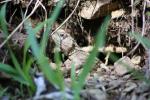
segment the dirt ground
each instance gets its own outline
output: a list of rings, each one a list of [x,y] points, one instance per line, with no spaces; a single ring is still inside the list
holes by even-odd
[[[59,41],[60,48],[60,52],[65,56],[62,60],[62,70],[64,74],[65,80],[67,85],[70,86],[71,79],[70,78],[71,63],[74,59],[75,63],[77,77],[82,68],[82,66],[91,50],[92,46],[93,46],[95,41],[95,37],[99,28],[104,20],[105,16],[111,14],[111,19],[109,25],[108,31],[106,35],[105,47],[99,49],[99,55],[96,60],[96,64],[87,79],[84,87],[81,93],[81,100],[150,100],[150,86],[149,82],[150,76],[150,63],[149,49],[145,49],[142,44],[137,42],[134,38],[129,35],[130,32],[135,32],[149,39],[150,37],[149,33],[150,31],[150,17],[148,14],[150,11],[150,0],[134,0],[136,1],[133,6],[131,4],[132,0],[117,0],[119,1],[111,0],[107,0],[112,2],[104,4],[104,0],[100,0],[104,5],[99,8],[95,15],[90,17],[89,16],[83,17],[81,13],[84,6],[88,6],[95,2],[91,0],[81,0],[76,10],[70,18],[63,25],[59,30],[55,31],[62,37],[59,37],[55,34],[50,37],[48,42],[46,54],[50,61],[50,63],[55,69],[54,56],[54,48]],[[10,34],[22,21],[21,12],[25,12],[28,7],[27,15],[29,15],[33,9],[35,2],[34,0],[29,7],[27,6],[29,4],[29,0],[21,0],[19,1],[15,0],[7,3],[6,16],[8,27]],[[8,43],[15,53],[20,61],[22,61],[24,42],[28,34],[26,33],[23,24],[15,33],[11,38]],[[43,21],[46,17],[46,12],[52,12],[58,0],[52,0],[48,2],[48,0],[43,0],[42,4],[44,5],[45,9],[44,11],[42,7],[38,8],[30,18],[32,23],[32,27],[35,27],[38,23]],[[77,4],[78,0],[66,0],[64,5],[60,13],[58,18],[52,27],[51,32],[54,32],[68,17],[73,11]],[[7,81],[11,80],[1,73],[0,79],[2,86],[10,87],[9,91],[15,90],[14,95],[18,94],[17,89],[13,89],[16,87],[16,83],[10,84]],[[0,50],[0,61],[5,63],[12,64],[7,48],[4,45]],[[135,69],[133,71],[127,70],[118,62],[121,61]],[[43,30],[42,30],[36,34],[38,40],[40,41]],[[0,44],[4,41],[4,37],[0,30]],[[111,59],[111,55],[116,55],[117,59],[113,60]],[[146,1],[146,8],[144,5]],[[99,11],[102,11],[98,15]],[[85,10],[88,11],[89,9]],[[20,52],[20,54],[17,53]]]

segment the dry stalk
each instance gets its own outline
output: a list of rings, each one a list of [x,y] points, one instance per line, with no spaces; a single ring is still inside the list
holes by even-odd
[[[145,35],[145,14],[146,4],[146,0],[144,2],[144,3],[142,15],[143,26],[142,27],[142,35],[141,33],[142,37]],[[140,45],[140,41],[135,45],[137,46],[134,46],[132,50],[126,55],[128,55],[132,54],[139,46]],[[135,19],[131,19],[133,20]],[[133,30],[132,32],[134,32]],[[135,21],[133,21],[133,22],[134,22]],[[133,24],[133,23],[132,22],[132,24]],[[132,27],[133,27],[133,26],[132,25]],[[146,50],[146,47],[145,48]]]
[[[44,5],[40,2],[40,4],[43,9],[45,13],[45,20],[47,20],[47,11]],[[44,26],[44,33],[46,30],[46,23]]]
[[[45,13],[45,20],[47,20],[47,11],[45,7],[42,3],[41,0],[39,3],[40,5],[43,9]],[[29,7],[31,4],[33,0],[30,0],[29,4],[28,4],[24,15],[24,19],[26,17]],[[44,32],[46,29],[46,23],[44,26]]]
[[[148,70],[150,70],[150,50],[149,47],[146,51],[148,56],[147,60],[148,58]],[[150,4],[150,1],[149,0],[145,0],[145,4],[146,3],[145,5],[146,7],[146,4]]]
[[[10,23],[11,23],[14,16],[17,10],[16,8],[15,10],[10,18],[11,19],[7,22]]]
[[[27,6],[26,9],[24,16],[24,19],[26,17],[29,7],[31,4],[33,0],[30,0],[30,1]]]
[[[78,0],[76,5],[74,9],[70,15],[61,23],[63,24],[60,24],[60,26],[56,28],[53,32],[49,34],[49,37],[59,30],[65,23],[69,20],[76,10],[81,0]]]
[[[33,0],[30,0],[30,1],[26,7],[26,9],[25,13],[23,17],[24,20],[26,16],[28,11],[29,7],[31,4]],[[19,32],[20,33],[23,27],[20,27]]]
[[[134,0],[131,0],[131,7],[132,5],[131,12],[132,10],[131,15],[131,20],[132,22],[131,21],[132,25],[132,33],[134,33],[134,15],[133,17],[134,11]]]

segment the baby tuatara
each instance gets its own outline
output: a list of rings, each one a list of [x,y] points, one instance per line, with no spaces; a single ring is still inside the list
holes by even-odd
[[[89,55],[90,52],[93,48],[93,46],[83,47],[79,47],[76,42],[71,36],[71,35],[65,32],[65,31],[61,29],[59,30],[55,33],[52,36],[52,38],[54,42],[55,43],[57,48],[62,52],[65,53],[63,54],[69,58],[63,63],[63,67],[64,66],[66,70],[70,70],[72,65],[74,65],[76,69],[77,69],[81,68],[83,64],[84,64],[86,60]],[[123,47],[116,47],[111,45],[111,46],[106,47],[102,48],[99,48],[99,52],[104,52],[110,54],[109,52],[112,52],[123,53],[127,51],[127,49]],[[97,57],[95,60],[95,63],[102,63]],[[107,62],[108,58],[106,55],[106,62]],[[108,63],[104,64],[106,65]],[[106,67],[105,68],[106,70]]]

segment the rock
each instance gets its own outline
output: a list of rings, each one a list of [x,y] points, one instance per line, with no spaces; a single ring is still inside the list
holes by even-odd
[[[134,56],[131,58],[131,62],[136,65],[140,64],[141,62],[141,56]]]
[[[117,80],[113,80],[109,82],[109,83],[110,88],[109,89],[121,88],[119,87],[125,82],[123,80],[119,79]]]
[[[73,97],[73,95],[72,95],[70,90],[66,88],[64,92],[60,91],[55,91],[44,94],[40,95],[41,96],[36,96],[31,99],[28,100],[64,100],[64,98],[67,100],[74,100]]]
[[[137,100],[148,100],[145,96],[141,95],[140,95]]]
[[[124,92],[128,92],[126,93],[130,92],[138,86],[134,83],[132,82],[127,82],[126,86],[125,84],[126,88],[122,91]]]
[[[35,97],[39,96],[42,92],[46,90],[46,85],[45,80],[43,75],[40,75],[36,78],[35,76],[34,81],[36,86],[36,90]]]
[[[124,75],[123,78],[123,79],[128,80],[131,76],[129,73],[128,75]]]
[[[104,91],[106,91],[104,84],[97,79],[90,79],[86,81],[85,86],[86,89],[100,89]]]
[[[135,66],[131,61],[129,57],[124,56],[124,57],[120,59],[114,63],[115,71],[117,75],[121,76],[129,72],[134,68],[135,68]]]
[[[64,65],[68,70],[71,69],[72,64],[74,64],[75,68],[78,69],[84,64],[89,54],[90,53],[87,53],[83,51],[77,50],[73,50],[75,51],[71,53],[69,57],[64,63]]]
[[[145,82],[143,82],[139,84],[139,86],[136,90],[137,93],[143,93],[149,91],[150,88],[150,84]]]
[[[137,100],[138,97],[137,96],[134,92],[132,96],[131,95],[131,100]]]
[[[112,75],[109,77],[113,80],[116,80],[118,78],[114,75]]]
[[[81,96],[84,97],[85,100],[108,100],[107,97],[107,96],[106,92],[99,89],[85,89],[87,90],[84,90],[81,92]],[[88,99],[89,98],[91,99]]]
[[[104,16],[110,13],[112,13],[110,12],[118,9],[121,7],[121,6],[119,2],[117,1],[113,2],[112,0],[89,0],[85,1],[81,9],[81,12],[80,10],[78,15],[82,17],[82,18],[89,19],[96,19],[96,18]]]

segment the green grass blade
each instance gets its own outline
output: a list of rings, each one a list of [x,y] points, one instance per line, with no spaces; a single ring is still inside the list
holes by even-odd
[[[71,77],[72,87],[75,88],[77,87],[75,87],[76,85],[75,86],[76,80],[75,69],[75,65],[73,63],[71,66]]]
[[[29,82],[26,80],[21,76],[17,74],[18,75],[13,75],[12,78],[17,81],[25,85],[30,86]]]
[[[6,4],[5,4],[1,7],[0,12],[0,29],[4,32],[4,36],[7,37],[8,36],[8,32],[6,18]]]
[[[28,35],[29,33],[28,39],[31,46],[31,48],[35,57],[36,57],[38,63],[40,68],[43,72],[49,81],[54,84],[59,86],[61,85],[60,81],[58,72],[57,73],[53,71],[49,64],[47,57],[44,56],[44,51],[46,46],[47,38],[49,38],[45,36],[48,36],[48,33],[43,33],[46,35],[43,36],[41,46],[42,46],[41,48],[38,44],[35,36],[36,32],[38,32],[43,26],[43,25],[47,23],[50,24],[51,21],[54,22],[54,20],[49,18],[47,21],[45,21],[37,26],[37,27],[33,29],[31,27],[28,31],[28,28],[26,28]],[[62,0],[61,1],[60,3],[59,1],[59,6],[62,2]],[[25,26],[29,25],[30,24],[25,24]],[[60,9],[62,7],[58,8],[60,7],[55,7]],[[51,24],[53,24],[52,22]],[[48,28],[47,31],[48,32]]]
[[[29,35],[28,36],[28,40],[30,44],[33,54],[35,57],[38,63],[40,68],[46,77],[51,83],[56,85],[60,84],[58,78],[57,74],[53,71],[49,64],[49,62],[47,58],[47,56],[46,58],[42,52],[40,52],[40,48],[38,44],[35,36],[35,32],[37,32],[40,28],[41,30],[42,25],[41,24],[39,25],[35,28],[31,30],[27,30],[29,29],[27,27],[26,29]]]
[[[57,73],[52,70],[50,66],[47,58],[42,55],[39,57],[42,58],[38,60],[38,62],[40,66],[39,66],[42,70],[46,77],[51,83],[55,85],[60,86],[59,83],[60,85],[59,80],[57,74]]]
[[[146,14],[148,16],[150,16],[150,11],[147,11]]]
[[[55,58],[55,62],[57,66],[56,71],[56,73],[58,77],[59,85],[62,91],[63,89],[64,91],[64,80],[63,73],[61,71],[61,62],[60,53],[56,50],[54,57]]]
[[[25,41],[25,43],[23,51],[23,66],[27,65],[26,64],[26,61],[27,57],[26,59],[27,55],[27,52],[30,46],[29,39],[29,37],[27,37]],[[28,34],[29,33],[32,31],[32,27],[31,22],[30,23],[28,19],[24,24],[25,28]]]
[[[76,93],[76,95],[78,95],[84,84],[86,78],[90,71],[91,71],[92,67],[93,65],[94,67],[94,63],[96,59],[96,57],[98,53],[98,49],[99,47],[103,47],[105,42],[105,35],[107,31],[110,20],[110,16],[107,16],[104,21],[102,25],[101,26],[100,31],[99,29],[98,34],[96,38],[96,42],[94,47],[92,51],[86,61],[83,67],[83,69],[80,75],[79,74],[79,79],[78,88],[75,89]]]
[[[71,86],[74,91],[75,95],[74,94],[74,98],[76,98],[76,100],[79,100],[79,97],[77,89],[78,89],[78,85],[79,85],[76,80],[76,71],[75,73],[76,69],[75,71],[75,65],[73,63],[71,66]]]
[[[24,23],[26,31],[28,34],[29,34],[26,41],[27,41],[27,42],[26,46],[27,44],[26,51],[30,45],[31,46],[32,46],[32,50],[35,56],[37,57],[39,55],[40,49],[40,48],[37,41],[36,37],[36,33],[41,29],[42,29],[43,26],[39,25],[41,27],[37,27],[36,30],[33,30],[30,20],[28,20]],[[31,44],[32,44],[33,45],[31,45]]]
[[[12,61],[15,67],[17,72],[23,79],[24,80],[28,81],[27,80],[27,78],[22,70],[20,65],[15,56],[11,50],[10,48],[9,48],[11,59],[12,57]],[[26,83],[28,83],[27,81]]]
[[[0,88],[0,97],[4,96],[8,89],[8,87],[6,88],[2,89],[4,88]]]
[[[23,71],[27,79],[27,80],[30,84],[31,89],[34,91],[35,90],[35,86],[33,82],[32,77],[30,74],[30,70],[32,65],[34,61],[32,57],[29,57],[26,63],[23,67]]]
[[[24,84],[28,85],[28,82],[23,79],[22,76],[21,77],[18,73],[12,66],[1,63],[0,64],[0,71],[3,72],[11,77],[15,80]]]
[[[138,33],[134,33],[131,32],[129,33],[131,37],[132,36],[145,47],[145,48],[150,49],[150,40],[147,38],[142,36]]]
[[[26,62],[27,57],[27,53],[30,46],[30,44],[28,40],[28,37],[25,42],[24,48],[23,51],[23,68],[25,66],[27,61]]]
[[[60,12],[64,2],[64,0],[60,0],[56,6],[54,10],[47,23],[46,31],[44,33],[42,39],[41,46],[41,50],[43,53],[44,55],[47,44],[47,41],[49,37],[49,33],[51,29],[52,24],[53,25],[57,18]]]
[[[91,70],[95,60],[97,59],[95,59],[98,53],[98,49],[100,46],[100,48],[104,46],[105,42],[105,35],[107,31],[110,20],[110,16],[107,16],[104,21],[99,31],[98,30],[98,34],[96,38],[96,43],[91,53],[85,63],[84,66],[83,70],[79,76],[79,83],[81,84],[81,88],[84,83],[86,77]]]
[[[17,71],[11,66],[6,64],[0,63],[0,71],[5,72],[5,73],[10,75],[17,74]]]
[[[23,71],[25,74],[29,74],[30,70],[31,67],[34,61],[35,60],[31,57],[29,57],[26,63],[23,67]]]

